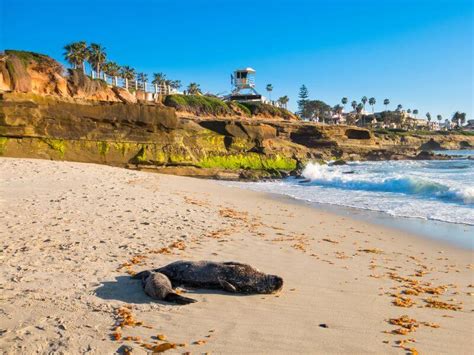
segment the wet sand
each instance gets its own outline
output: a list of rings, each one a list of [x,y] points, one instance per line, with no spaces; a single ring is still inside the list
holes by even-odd
[[[263,194],[224,186],[218,182],[140,172],[91,164],[0,158],[0,224],[1,246],[0,351],[11,354],[40,353],[111,353],[129,346],[137,354],[146,352],[148,348],[168,343],[177,346],[168,353],[384,353],[403,354],[409,352],[469,354],[474,346],[474,296],[473,252],[359,220],[275,199]],[[248,262],[262,271],[282,276],[286,283],[279,294],[243,296],[205,290],[187,290],[187,295],[199,300],[195,304],[179,306],[153,301],[144,294],[139,282],[130,279],[130,273],[165,264],[180,259]],[[167,340],[159,340],[156,335],[163,335]]]

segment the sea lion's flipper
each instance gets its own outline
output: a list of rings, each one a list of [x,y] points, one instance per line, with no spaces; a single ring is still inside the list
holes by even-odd
[[[221,286],[225,291],[229,292],[236,293],[237,291],[236,287],[230,283],[224,280],[220,279],[219,278],[219,282]]]
[[[188,298],[189,297],[184,297],[175,293],[169,293],[164,299],[164,301],[174,303],[183,305],[198,302],[194,299]]]

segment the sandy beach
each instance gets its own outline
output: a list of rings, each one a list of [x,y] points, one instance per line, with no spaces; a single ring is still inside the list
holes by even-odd
[[[61,353],[109,354],[131,347],[136,355],[162,343],[177,344],[168,353],[269,354],[286,353],[325,354],[410,353],[469,354],[474,347],[474,252],[383,227],[272,198],[264,194],[225,186],[219,182],[135,171],[99,165],[39,160],[0,158],[0,244],[1,248],[0,293],[0,352],[8,354]],[[145,295],[139,282],[130,278],[130,274],[181,259],[225,261],[237,261],[250,264],[265,272],[280,275],[286,283],[279,294],[245,296],[206,290],[186,290],[198,303],[180,306],[153,301]],[[135,321],[116,329],[124,314],[130,314]]]

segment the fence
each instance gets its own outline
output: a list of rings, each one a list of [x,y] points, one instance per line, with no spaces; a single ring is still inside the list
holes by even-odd
[[[175,94],[179,92],[165,83],[155,84],[139,81],[134,79],[130,80],[119,77],[114,77],[101,73],[101,79],[105,81],[108,85],[127,89],[131,89],[135,91],[135,92],[139,90],[146,93],[150,93],[156,95],[164,95]],[[94,79],[96,76],[95,72],[92,72],[91,77]]]

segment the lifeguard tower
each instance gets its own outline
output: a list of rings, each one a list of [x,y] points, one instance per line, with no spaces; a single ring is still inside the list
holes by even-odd
[[[239,69],[235,70],[233,74],[231,74],[231,78],[232,92],[229,99],[235,101],[262,101],[262,96],[255,89],[255,75],[256,71],[248,66],[247,68],[243,69]]]

